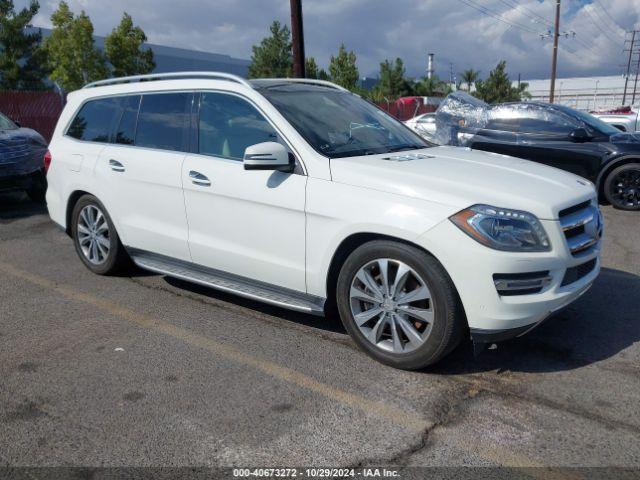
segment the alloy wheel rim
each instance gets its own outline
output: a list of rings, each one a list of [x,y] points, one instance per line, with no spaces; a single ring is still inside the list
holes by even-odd
[[[369,262],[359,269],[352,281],[349,294],[351,311],[357,327],[368,341],[380,349],[397,354],[409,353],[423,345],[431,333],[435,316],[431,293],[426,283],[414,269],[400,261],[387,258],[381,258]]]
[[[80,248],[85,258],[93,265],[99,265],[104,263],[108,258],[110,247],[110,239],[108,223],[102,211],[96,205],[87,205],[81,211],[78,218],[77,231],[77,235]]]
[[[640,206],[640,170],[632,169],[634,170],[626,170],[619,173],[615,176],[611,184],[611,191],[613,200],[620,206],[632,207],[636,207]]]

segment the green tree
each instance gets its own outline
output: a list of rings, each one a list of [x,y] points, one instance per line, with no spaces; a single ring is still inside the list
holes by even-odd
[[[386,60],[380,64],[380,71],[379,82],[377,87],[384,97],[395,98],[411,95],[413,92],[412,84],[405,77],[405,68],[402,59],[396,58],[394,63]]]
[[[305,72],[306,78],[313,79],[317,79],[318,77],[319,72],[318,71],[318,67],[314,57],[307,57],[305,60]]]
[[[489,77],[485,80],[478,80],[476,83],[476,90],[475,95],[488,103],[500,103],[514,101],[519,101],[524,97],[528,96],[527,90],[528,84],[522,82],[519,88],[513,86],[506,72],[506,61],[500,61],[495,69],[490,72]]]
[[[252,62],[249,68],[248,74],[250,78],[267,77],[275,78],[291,76],[293,64],[292,58],[290,29],[286,25],[282,26],[279,21],[274,21],[270,28],[271,36],[263,38],[259,45],[252,46]]]
[[[317,78],[321,80],[325,80],[326,81],[330,80],[330,76],[329,75],[326,71],[325,69],[320,69],[318,72]]]
[[[451,88],[449,84],[439,79],[439,76],[434,75],[430,78],[424,77],[414,84],[414,94],[421,96],[444,96],[451,92]]]
[[[469,69],[462,72],[461,77],[462,82],[467,84],[467,91],[470,92],[473,84],[480,78],[480,72],[473,69]]]
[[[58,8],[51,16],[53,27],[51,34],[44,42],[44,46],[51,71],[50,77],[60,85],[64,90],[69,91],[81,88],[86,83],[107,77],[108,71],[104,57],[100,51],[95,47],[93,37],[93,25],[83,10],[77,17],[71,12],[66,2],[61,1]]]
[[[153,53],[151,49],[141,49],[142,44],[146,42],[147,38],[143,30],[138,26],[134,26],[131,16],[125,12],[120,23],[105,39],[105,54],[107,59],[113,68],[112,75],[117,77],[149,73],[153,71],[155,67],[155,63],[153,57]]]
[[[347,52],[344,44],[342,44],[337,55],[330,58],[329,70],[332,81],[348,89],[353,90],[356,88],[359,77],[359,73],[356,64],[356,54],[352,51]]]
[[[42,81],[46,74],[44,66],[45,61],[43,53],[39,46],[41,39],[41,35],[39,31],[32,33],[26,33],[25,29],[39,10],[39,3],[35,0],[31,0],[28,7],[16,12],[14,8],[13,0],[0,0],[0,89],[5,90],[28,89],[43,89],[45,85]]]

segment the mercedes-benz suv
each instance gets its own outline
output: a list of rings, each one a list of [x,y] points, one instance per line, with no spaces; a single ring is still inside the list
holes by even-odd
[[[320,315],[336,309],[355,342],[375,359],[398,368],[415,369],[437,362],[468,335],[479,345],[524,334],[587,291],[598,274],[602,223],[593,184],[575,175],[529,161],[459,147],[435,147],[375,106],[335,84],[315,80],[287,79],[246,80],[226,73],[184,73],[104,80],[70,94],[50,145],[47,202],[51,218],[70,234],[81,261],[96,274],[112,274],[132,262],[145,269],[287,308]]]

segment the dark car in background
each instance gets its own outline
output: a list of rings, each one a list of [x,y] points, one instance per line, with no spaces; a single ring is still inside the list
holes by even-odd
[[[553,166],[582,176],[595,184],[602,202],[608,202],[617,208],[629,210],[640,210],[640,134],[625,133],[589,114],[565,106],[536,102],[521,102],[490,105],[464,92],[456,92],[449,95],[440,106],[436,114],[436,138],[438,143],[469,147],[475,149],[518,157]]]
[[[33,129],[23,128],[0,113],[0,191],[15,190],[24,190],[33,201],[40,202],[44,200],[46,189],[45,164],[45,155],[47,151],[47,145],[45,139]]]

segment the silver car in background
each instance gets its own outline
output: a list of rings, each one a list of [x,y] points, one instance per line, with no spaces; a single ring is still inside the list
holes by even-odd
[[[405,125],[424,138],[429,141],[435,143],[436,123],[436,115],[434,111],[433,113],[425,113],[414,117],[404,122]]]

